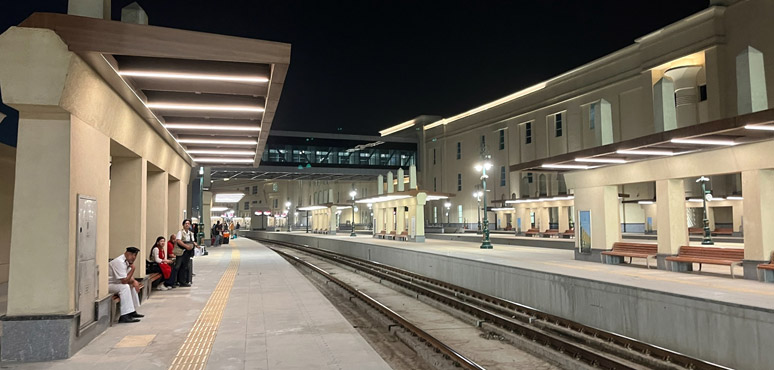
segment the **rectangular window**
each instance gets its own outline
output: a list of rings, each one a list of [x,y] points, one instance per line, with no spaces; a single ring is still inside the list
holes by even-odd
[[[554,119],[555,117],[555,137],[561,137],[562,135],[563,121],[563,117],[562,113],[556,113]]]
[[[705,84],[699,86],[699,100],[700,102],[708,100],[707,99],[707,85]]]
[[[596,105],[596,104],[597,103],[592,103],[589,107],[589,129],[592,130],[595,128]]]
[[[277,209],[278,207],[278,199],[273,199],[273,208]]]
[[[500,171],[500,186],[506,186],[506,170],[505,166],[501,166]]]
[[[245,187],[244,190],[245,194],[248,194],[250,189],[249,187]]]
[[[244,210],[248,210],[250,206],[250,205],[249,201],[245,201],[247,202],[244,202]]]
[[[457,146],[456,159],[461,159],[461,143],[459,142],[457,142]]]
[[[481,138],[481,147],[485,147],[486,146],[486,142],[485,135],[482,135]]]
[[[434,147],[433,152],[433,165],[437,164],[436,163],[436,150]]]
[[[257,194],[257,191],[258,187],[256,186],[252,186],[252,193],[253,195]]]
[[[505,130],[499,130],[499,150],[503,150],[505,147]]]
[[[278,190],[278,185],[277,183],[273,183],[272,186],[272,190],[273,192],[277,192]]]
[[[525,144],[530,144],[532,141],[532,122],[527,122],[525,125]]]
[[[433,207],[433,223],[437,224],[438,222],[437,211],[437,207]]]
[[[462,178],[461,173],[458,173],[457,180],[457,191],[461,191],[462,189]]]
[[[463,222],[463,210],[462,205],[458,205],[458,223],[462,224]]]
[[[531,173],[527,173],[527,179],[529,184],[533,183],[533,174]]]
[[[434,177],[433,180],[433,191],[437,191],[437,178]]]

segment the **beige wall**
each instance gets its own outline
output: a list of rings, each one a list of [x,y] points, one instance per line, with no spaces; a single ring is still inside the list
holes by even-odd
[[[13,204],[16,154],[16,148],[4,144],[0,144],[0,173],[3,174],[4,180],[0,182],[0,284],[8,282],[11,242],[11,230],[13,210]]]

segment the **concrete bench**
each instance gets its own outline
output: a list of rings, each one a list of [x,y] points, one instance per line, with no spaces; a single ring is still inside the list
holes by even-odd
[[[677,256],[666,257],[666,261],[670,262],[672,267],[671,271],[692,271],[692,263],[699,263],[699,271],[701,271],[702,264],[725,265],[730,266],[731,277],[735,279],[734,272],[734,266],[741,266],[744,258],[744,249],[740,248],[725,248],[703,247],[681,246]]]
[[[645,258],[647,268],[651,268],[649,262],[651,258],[655,260],[658,248],[657,244],[635,243],[615,242],[611,251],[603,251],[601,254],[602,263],[609,264],[618,264],[622,262],[624,257],[629,257],[629,262],[630,264],[633,258]]]

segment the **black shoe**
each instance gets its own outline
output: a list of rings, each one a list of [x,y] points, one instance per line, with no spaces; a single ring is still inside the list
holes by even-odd
[[[178,285],[181,287],[191,287],[191,285],[186,283],[182,283]]]
[[[121,315],[118,321],[120,323],[130,323],[139,322],[140,320],[136,318],[131,317],[131,314]]]
[[[134,312],[127,314],[130,316],[134,318],[141,318],[145,316],[141,314],[140,314],[135,311]]]

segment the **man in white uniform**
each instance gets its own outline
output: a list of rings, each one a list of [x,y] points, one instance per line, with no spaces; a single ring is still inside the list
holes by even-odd
[[[121,315],[119,319],[119,323],[140,322],[139,318],[145,317],[135,311],[140,304],[137,292],[143,287],[134,279],[135,267],[133,264],[140,249],[131,246],[126,248],[125,253],[109,262],[109,284],[108,289],[110,293],[118,293],[120,298],[120,303]]]

